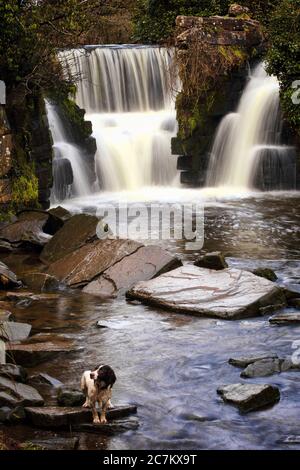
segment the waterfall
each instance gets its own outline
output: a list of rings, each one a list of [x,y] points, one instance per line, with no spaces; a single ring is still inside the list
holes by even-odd
[[[97,152],[95,158],[95,165],[98,183],[96,189],[113,191],[138,189],[147,186],[177,184],[176,156],[171,156],[171,138],[176,135],[177,127],[174,97],[170,84],[170,70],[173,59],[173,51],[165,48],[142,46],[86,46],[86,48],[60,51],[59,57],[67,74],[77,81],[76,103],[86,111],[86,119],[92,122],[93,134],[97,142]],[[75,181],[78,170],[82,172],[82,167],[76,169],[72,164]]]
[[[46,100],[46,107],[48,120],[53,142],[54,157],[53,164],[53,186],[51,196],[52,203],[58,202],[70,196],[85,196],[90,194],[90,185],[87,173],[87,167],[81,154],[80,148],[69,142],[68,136],[56,106]]]
[[[294,156],[294,149],[281,144],[282,123],[279,96],[279,83],[276,77],[267,75],[264,64],[260,63],[254,70],[243,93],[238,106],[237,112],[226,115],[221,122],[217,130],[213,145],[208,171],[207,186],[225,186],[233,188],[250,188],[258,187],[262,189],[286,189],[287,185],[293,186],[295,177]]]

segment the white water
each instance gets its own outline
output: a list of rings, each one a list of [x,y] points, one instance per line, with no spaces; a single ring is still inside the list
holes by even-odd
[[[71,164],[73,172],[73,183],[70,189],[72,195],[77,196],[88,196],[91,192],[89,181],[87,175],[87,169],[79,148],[68,141],[68,137],[61,119],[55,106],[51,104],[47,99],[46,101],[46,108],[49,125],[52,136],[55,159],[59,159],[66,158]],[[54,190],[52,191],[51,198],[52,203],[58,202],[57,195],[55,189],[59,184],[59,181],[54,181]]]
[[[85,119],[92,121],[94,136],[97,142],[97,151],[95,159],[96,172],[98,181],[95,190],[117,191],[122,190],[137,190],[146,186],[175,185],[178,181],[176,166],[177,158],[171,155],[171,138],[176,135],[177,129],[175,106],[168,72],[172,63],[172,51],[163,48],[126,46],[120,47],[107,46],[85,49],[79,49],[60,52],[60,59],[71,77],[79,77],[76,99],[77,104],[87,112]],[[73,166],[73,173],[77,175],[77,171]]]
[[[212,150],[207,182],[208,186],[227,187],[237,190],[253,187],[254,181],[260,158],[266,151],[275,158],[285,158],[289,148],[280,144],[281,124],[281,118],[279,100],[279,84],[276,77],[268,76],[264,68],[264,64],[259,64],[255,69],[242,96],[236,113],[231,113],[224,117],[217,131]]]

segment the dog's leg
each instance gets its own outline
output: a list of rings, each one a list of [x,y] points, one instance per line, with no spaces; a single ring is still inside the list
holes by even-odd
[[[92,407],[93,423],[95,424],[99,424],[101,421],[99,419],[98,413],[96,409],[96,404],[93,404]]]
[[[111,401],[112,400],[108,400],[107,405],[107,409],[111,409],[115,407],[114,406]]]
[[[101,408],[100,423],[105,424],[107,423],[106,415],[106,411],[108,406],[108,401],[102,401],[101,405],[100,403]]]
[[[86,397],[86,400],[85,403],[81,406],[85,408],[90,408],[91,406],[90,402],[88,398],[89,397]]]

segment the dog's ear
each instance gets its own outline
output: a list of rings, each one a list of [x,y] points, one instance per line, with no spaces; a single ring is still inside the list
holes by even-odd
[[[116,376],[113,370],[110,366],[106,365],[100,369],[98,376],[99,381],[103,381],[105,383],[106,387],[111,386],[111,388],[114,384],[116,380]]]

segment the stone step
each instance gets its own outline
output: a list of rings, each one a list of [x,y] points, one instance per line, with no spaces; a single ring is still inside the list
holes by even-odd
[[[26,407],[25,410],[28,421],[33,425],[40,428],[50,429],[63,428],[69,428],[70,425],[92,425],[92,414],[90,409],[79,407],[65,407],[51,406],[49,407]],[[136,405],[120,405],[122,406],[117,406],[107,411],[106,416],[108,421],[123,418],[135,413],[136,413],[137,409]],[[97,424],[92,426],[98,426]]]

